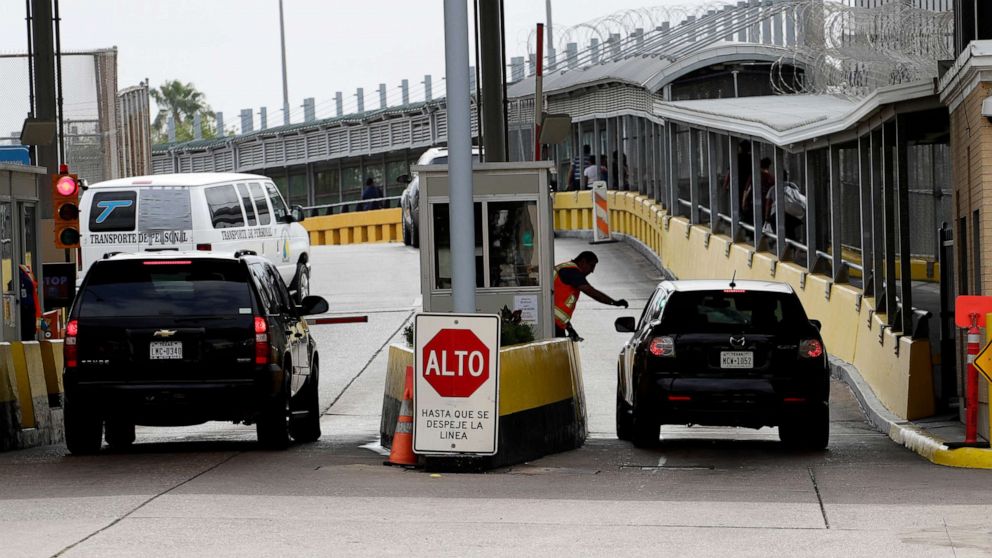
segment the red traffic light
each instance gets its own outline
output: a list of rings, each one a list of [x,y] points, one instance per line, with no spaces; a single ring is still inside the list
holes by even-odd
[[[72,196],[76,194],[78,190],[78,184],[74,176],[70,175],[64,175],[59,178],[55,186],[59,195],[64,196]]]

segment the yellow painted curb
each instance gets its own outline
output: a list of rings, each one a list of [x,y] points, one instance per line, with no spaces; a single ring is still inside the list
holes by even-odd
[[[936,450],[929,459],[935,464],[953,467],[983,469],[992,469],[992,449],[968,448],[962,448],[958,449],[944,449]]]

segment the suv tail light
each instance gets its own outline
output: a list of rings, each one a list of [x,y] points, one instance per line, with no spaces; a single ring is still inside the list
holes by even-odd
[[[799,353],[801,358],[819,358],[823,353],[823,346],[821,342],[815,339],[808,339],[800,342],[799,347]]]
[[[255,345],[255,361],[256,365],[264,365],[269,364],[270,356],[270,347],[268,333],[267,334],[268,327],[266,318],[257,316],[254,319]]]
[[[649,345],[649,352],[653,355],[659,357],[674,357],[675,355],[674,339],[671,337],[665,336],[663,337],[656,337],[652,339]]]
[[[66,327],[66,336],[64,340],[64,361],[66,368],[76,368],[78,365],[78,347],[77,343],[78,329],[78,320],[70,320]]]

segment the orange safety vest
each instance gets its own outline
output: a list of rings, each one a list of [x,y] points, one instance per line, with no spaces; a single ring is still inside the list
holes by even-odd
[[[555,267],[554,280],[553,286],[554,292],[554,320],[557,327],[564,329],[570,320],[581,292],[578,288],[569,285],[563,282],[559,277],[559,270],[568,268],[577,269],[578,265],[571,261],[560,264]]]

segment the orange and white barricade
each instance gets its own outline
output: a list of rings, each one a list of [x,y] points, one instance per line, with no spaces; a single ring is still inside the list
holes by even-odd
[[[591,186],[593,203],[593,243],[613,242],[614,240],[611,235],[609,204],[607,192],[607,185],[605,181],[595,181]]]

